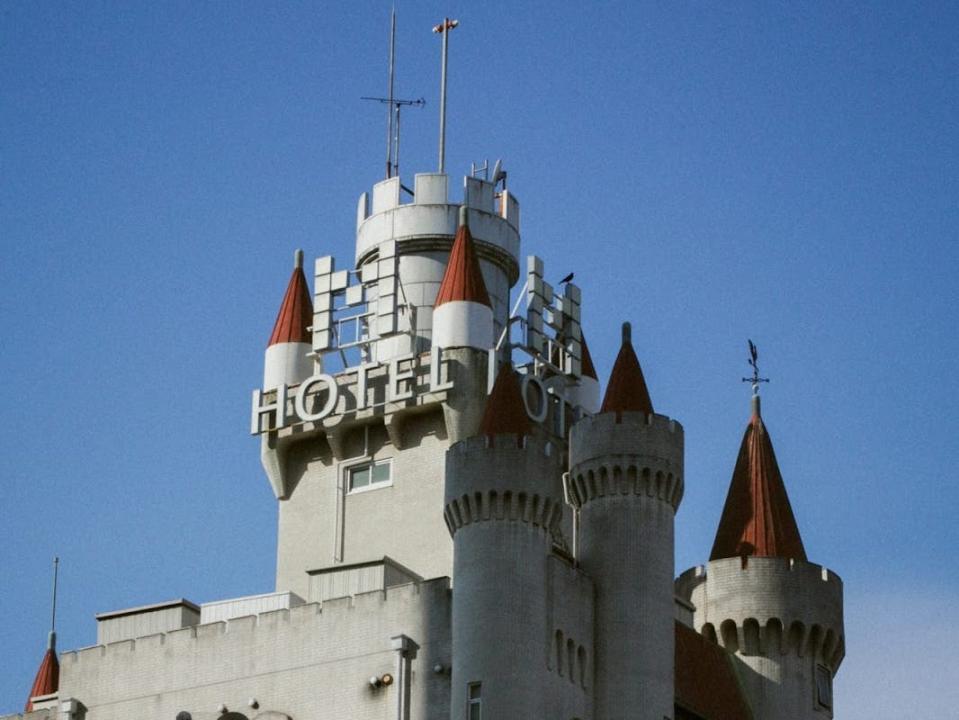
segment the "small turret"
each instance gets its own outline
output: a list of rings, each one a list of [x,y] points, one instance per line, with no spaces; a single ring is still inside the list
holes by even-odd
[[[560,535],[564,506],[561,483],[562,455],[527,418],[516,372],[507,364],[500,371],[486,407],[478,435],[451,445],[446,458],[445,520],[453,538],[454,556],[452,609],[453,654],[451,703],[456,718],[468,704],[482,704],[481,718],[541,718],[549,715],[549,695],[543,691],[543,677],[549,660],[548,621],[548,599],[543,590],[548,584],[548,558],[554,541]]]
[[[631,342],[630,325],[623,324],[623,340],[599,414],[581,419],[571,428],[569,486],[571,503],[579,509],[579,561],[596,586],[594,630],[596,641],[594,716],[606,720],[658,720],[673,716],[674,684],[672,661],[675,646],[673,597],[674,515],[683,494],[683,428],[675,421],[654,413],[643,374]]]
[[[689,569],[676,582],[677,593],[694,605],[694,628],[728,649],[749,668],[741,676],[755,717],[767,720],[813,720],[833,715],[832,679],[844,656],[843,588],[841,579],[828,569],[808,562],[771,442],[761,415],[758,392],[752,399],[752,415],[746,427],[708,566]]]
[[[291,386],[299,384],[313,374],[313,361],[311,357],[311,341],[309,329],[312,323],[313,309],[309,290],[303,270],[303,252],[297,249],[294,258],[294,268],[270,337],[265,355],[263,389],[270,390],[283,385]]]
[[[711,554],[710,560],[745,556],[790,558],[805,561],[806,555],[799,531],[776,459],[771,440],[762,419],[760,409],[760,397],[757,393],[752,399],[752,415],[744,435]]]
[[[493,346],[493,311],[473,245],[468,223],[466,205],[460,208],[459,224],[446,269],[436,297],[433,314],[433,343],[443,348],[466,347],[485,350]]]

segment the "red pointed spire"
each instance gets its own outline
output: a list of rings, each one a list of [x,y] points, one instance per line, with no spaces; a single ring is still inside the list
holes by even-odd
[[[53,693],[58,690],[59,676],[59,665],[55,649],[51,646],[46,652],[40,665],[26,702],[25,713],[33,710],[32,698]]]
[[[297,250],[295,256],[295,266],[267,346],[282,343],[294,342],[311,343],[311,338],[308,329],[312,324],[313,309],[310,293],[306,279],[302,269],[302,250]]]
[[[598,376],[591,357],[584,335],[581,338],[582,355],[581,364],[581,372],[582,376],[589,377],[598,381]]]
[[[806,555],[799,531],[775,456],[771,440],[759,413],[759,396],[754,396],[753,415],[745,431],[711,554],[710,560],[744,556],[791,558],[806,561]]]
[[[434,304],[436,308],[449,301],[470,301],[492,307],[475,252],[471,235],[466,219],[465,206],[460,213],[460,224],[457,230],[445,273]]]
[[[631,328],[629,323],[624,323],[622,345],[610,376],[600,413],[615,412],[619,419],[623,411],[653,414],[653,407],[641,368],[631,342]]]
[[[487,403],[478,434],[487,436],[491,442],[495,435],[516,434],[518,443],[522,444],[522,437],[531,434],[531,422],[526,412],[525,405],[521,392],[521,388],[517,374],[508,362],[500,370]]]

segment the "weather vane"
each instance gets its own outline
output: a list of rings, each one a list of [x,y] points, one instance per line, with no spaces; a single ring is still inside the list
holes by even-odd
[[[753,371],[752,377],[744,377],[741,381],[751,383],[754,395],[759,395],[759,383],[769,383],[769,378],[760,377],[758,367],[758,351],[754,343],[748,338],[748,344],[750,356],[749,363]]]

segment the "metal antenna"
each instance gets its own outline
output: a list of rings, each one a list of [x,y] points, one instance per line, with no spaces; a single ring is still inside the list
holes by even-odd
[[[379,102],[387,105],[388,117],[387,142],[386,179],[399,175],[400,107],[406,105],[419,107],[425,105],[425,100],[421,98],[417,100],[404,100],[395,98],[394,93],[395,67],[395,45],[396,15],[394,6],[391,16],[391,28],[389,58],[389,72],[388,97],[378,97],[364,96],[360,99]]]
[[[457,27],[459,23],[456,19],[444,18],[443,22],[433,28],[433,33],[440,33],[442,37],[441,86],[440,99],[439,157],[438,173],[445,173],[445,131],[446,109],[447,75],[448,53],[448,39],[449,31]]]
[[[414,100],[365,96],[360,99],[388,104],[391,118],[390,131],[394,135],[390,138],[391,150],[388,158],[387,179],[399,175],[399,154],[400,132],[400,108],[404,106],[423,107],[427,102],[422,98]],[[395,125],[391,120],[395,111]]]
[[[396,21],[395,4],[391,12],[391,31],[389,49],[389,71],[388,94],[388,121],[387,144],[386,175],[387,180],[391,177],[392,162],[393,127],[394,68],[395,54],[395,39]]]
[[[748,339],[749,354],[750,352],[749,364],[753,371],[752,377],[746,377],[742,378],[742,382],[747,382],[751,383],[754,396],[758,396],[760,383],[767,383],[771,381],[767,378],[760,377],[758,367],[758,351],[754,343]]]
[[[53,583],[52,604],[51,629],[48,638],[48,648],[55,651],[56,641],[55,623],[56,617],[56,603],[57,595],[58,573],[59,557],[54,557],[54,574]]]

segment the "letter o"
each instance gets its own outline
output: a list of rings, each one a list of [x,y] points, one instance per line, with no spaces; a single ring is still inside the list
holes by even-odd
[[[300,385],[296,393],[294,406],[296,414],[302,421],[309,422],[319,421],[332,413],[336,406],[339,396],[339,388],[334,378],[327,374],[318,374],[307,379]],[[324,382],[327,386],[328,398],[318,412],[310,413],[306,407],[306,395],[314,386]]]
[[[534,421],[540,423],[544,422],[547,416],[548,410],[548,398],[545,386],[539,379],[531,375],[524,375],[521,384],[521,390],[526,411],[529,417]],[[528,388],[531,384],[535,386],[539,395],[539,407],[535,412],[530,406],[528,396]]]

